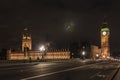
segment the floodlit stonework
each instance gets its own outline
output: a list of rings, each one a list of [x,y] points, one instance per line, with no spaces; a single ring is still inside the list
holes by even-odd
[[[98,59],[100,58],[101,54],[101,50],[98,46],[94,45],[91,45],[91,57],[93,60]]]
[[[39,51],[28,51],[27,55],[24,54],[24,52],[19,53],[21,52],[17,53],[18,52],[9,52],[8,55],[8,59],[11,60],[22,60],[26,59],[37,60],[42,59],[43,55],[44,57],[44,59],[70,59],[70,52],[69,51],[57,50],[59,51],[54,50],[52,51],[48,51],[46,54],[42,55],[44,54]]]
[[[103,27],[101,29],[101,33],[100,31],[101,37],[101,58],[105,59],[109,59],[110,55],[109,41],[110,33],[110,31],[108,27],[107,23],[103,23]]]
[[[20,52],[21,51],[17,52],[13,52],[10,50],[7,51],[7,56],[9,60],[25,60],[26,58],[26,60],[30,59],[32,60],[47,59],[70,59],[70,51],[66,49],[56,50],[54,50],[56,49],[47,51],[44,53],[40,51],[33,51],[32,48],[32,40],[31,35],[27,34],[23,34],[22,41],[22,51]]]

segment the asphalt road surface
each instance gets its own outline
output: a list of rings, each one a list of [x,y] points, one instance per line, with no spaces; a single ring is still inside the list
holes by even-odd
[[[111,76],[112,73],[113,75],[113,72],[117,71],[119,66],[119,62],[115,62],[105,61],[99,62],[99,61],[97,62],[87,63],[81,62],[83,63],[79,62],[58,62],[60,63],[54,62],[56,63],[45,62],[28,65],[25,64],[21,65],[12,66],[0,67],[0,80],[109,80]]]

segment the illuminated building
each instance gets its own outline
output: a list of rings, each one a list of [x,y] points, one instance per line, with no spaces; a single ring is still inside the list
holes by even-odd
[[[91,58],[94,60],[99,59],[101,55],[101,50],[98,46],[94,45],[91,45]]]
[[[110,57],[110,51],[109,44],[110,30],[109,30],[107,22],[104,21],[100,32],[101,38],[101,58],[106,59]]]
[[[22,52],[26,51],[25,50],[25,49],[32,50],[32,39],[30,34],[23,34],[22,41]]]
[[[60,49],[58,50],[56,49],[45,51],[45,53],[44,53],[39,50],[36,51],[32,50],[32,39],[30,34],[26,33],[24,35],[23,33],[22,42],[22,50],[20,51],[12,52],[12,50],[11,49],[7,51],[7,59],[12,60],[25,60],[23,59],[27,60],[31,59],[29,60],[37,60],[42,59],[42,58],[44,54],[44,59],[70,59],[70,53],[69,49]]]

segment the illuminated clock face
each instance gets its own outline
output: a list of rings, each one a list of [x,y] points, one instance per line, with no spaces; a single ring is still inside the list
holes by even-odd
[[[106,35],[108,33],[105,31],[101,33],[104,35]]]

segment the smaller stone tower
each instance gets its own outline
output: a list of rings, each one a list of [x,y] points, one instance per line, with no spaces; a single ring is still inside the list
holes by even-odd
[[[32,50],[32,40],[31,35],[26,32],[26,33],[23,34],[22,39],[22,52],[25,52],[25,49],[30,50]]]

